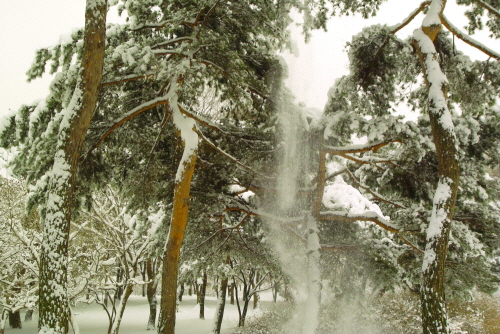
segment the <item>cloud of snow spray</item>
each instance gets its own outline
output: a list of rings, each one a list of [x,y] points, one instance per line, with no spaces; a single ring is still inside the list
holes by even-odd
[[[297,311],[286,333],[302,333],[303,324],[312,319],[304,319],[308,294],[307,280],[308,270],[306,255],[307,250],[304,240],[310,209],[308,197],[303,190],[311,183],[310,163],[312,159],[308,157],[312,149],[309,145],[310,141],[308,131],[309,125],[303,109],[291,103],[292,98],[285,93],[282,93],[279,119],[281,130],[281,143],[277,177],[277,191],[272,200],[267,200],[263,210],[270,213],[267,218],[267,224],[270,231],[269,240],[280,260],[284,271],[292,279],[290,286],[293,290],[293,298],[296,303]]]
[[[293,296],[296,306],[295,313],[283,331],[292,334],[309,334],[306,328],[312,328],[316,325],[308,326],[308,323],[319,321],[319,319],[307,319],[307,314],[311,314],[310,308],[315,306],[308,297],[308,271],[307,254],[308,250],[304,241],[309,227],[306,220],[311,218],[312,197],[306,190],[311,188],[316,172],[316,167],[318,143],[310,139],[316,137],[311,134],[318,120],[319,113],[314,116],[310,109],[302,108],[292,104],[292,98],[283,93],[281,97],[280,124],[281,143],[279,160],[277,164],[277,192],[265,201],[263,208],[268,214],[265,220],[269,230],[269,241],[280,260],[284,271],[291,279],[290,286],[293,290]],[[323,306],[331,304],[332,308],[323,312],[329,318],[322,321],[334,322],[334,324],[320,324],[322,329],[329,328],[329,333],[350,334],[375,334],[379,332],[374,325],[367,328],[357,322],[361,310],[359,297],[346,297],[332,303],[330,299],[334,296],[326,285],[322,294]],[[349,276],[339,278],[349,280]],[[315,333],[323,333],[320,329]]]

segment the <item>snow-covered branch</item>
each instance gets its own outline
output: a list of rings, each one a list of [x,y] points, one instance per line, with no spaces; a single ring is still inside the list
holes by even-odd
[[[127,82],[132,81],[143,79],[147,79],[155,76],[155,73],[151,72],[142,75],[132,74],[117,78],[113,78],[100,84],[100,87],[103,87]]]
[[[377,150],[391,143],[397,142],[401,143],[401,140],[389,140],[381,142],[355,145],[339,146],[334,146],[324,145],[324,149],[326,153],[329,153],[335,155],[345,154],[352,153],[361,153],[370,151],[377,152]]]
[[[394,25],[390,27],[389,28],[392,34],[396,33],[407,25],[421,12],[432,2],[430,1],[425,1],[420,4],[420,6],[410,13],[401,23]]]
[[[500,60],[500,54],[491,49],[469,36],[469,35],[462,32],[448,20],[444,14],[441,14],[440,17],[442,24],[454,35],[466,43],[475,48],[479,50],[489,56],[497,60]]]
[[[481,0],[471,0],[476,3],[480,6],[486,9],[492,14],[500,18],[500,11],[487,3]]]
[[[396,233],[400,231],[400,227],[394,224],[393,224],[377,213],[373,211],[368,211],[361,214],[355,214],[342,211],[325,211],[320,213],[318,219],[322,221],[336,220],[345,221],[352,221],[350,222],[359,221],[369,221],[374,223],[386,230],[391,232]]]

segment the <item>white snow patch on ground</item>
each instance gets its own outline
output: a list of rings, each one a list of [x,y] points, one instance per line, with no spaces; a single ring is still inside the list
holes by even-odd
[[[206,334],[211,333],[217,300],[215,296],[207,296],[205,303],[205,320],[199,319],[199,307],[196,303],[196,294],[191,296],[185,295],[180,303],[176,318],[177,322],[175,330],[176,334]],[[151,331],[146,330],[149,314],[149,306],[146,297],[131,295],[125,310],[119,333],[122,334],[154,334],[157,330]],[[80,334],[86,334],[107,333],[108,323],[106,314],[102,307],[96,304],[89,305],[80,303],[72,308],[79,328]],[[236,329],[238,321],[238,315],[237,306],[229,304],[229,299],[227,297],[221,334],[228,334],[233,333]],[[7,323],[5,334],[32,334],[37,332],[37,317],[35,313],[31,322],[22,322],[23,329],[10,329]],[[271,302],[272,296],[270,291],[261,293],[261,302],[264,307]],[[251,317],[259,315],[259,309],[253,310],[251,301],[247,316],[247,322]],[[24,311],[21,316],[24,320]],[[69,333],[73,333],[70,329]]]

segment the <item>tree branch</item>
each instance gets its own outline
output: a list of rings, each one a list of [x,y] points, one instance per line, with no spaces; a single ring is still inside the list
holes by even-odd
[[[132,74],[119,78],[115,78],[110,81],[107,81],[100,84],[100,87],[104,87],[112,85],[119,84],[127,82],[132,81],[143,79],[147,79],[156,75],[153,72],[142,75]]]
[[[361,153],[370,151],[377,152],[377,150],[391,143],[397,142],[401,143],[401,140],[388,140],[383,142],[363,144],[359,145],[350,145],[341,147],[325,145],[323,146],[326,153],[337,155],[341,154],[352,153]]]
[[[492,14],[500,18],[500,11],[488,4],[481,0],[472,0],[480,6],[486,9]]]
[[[351,214],[346,212],[338,211],[327,211],[325,212],[321,212],[319,216],[319,220],[322,221],[336,220],[353,222],[356,221],[369,221],[374,223],[386,230],[397,234],[400,230],[399,226],[392,224],[380,215],[373,211],[368,211],[362,214]]]
[[[456,27],[446,18],[444,14],[441,14],[440,17],[442,24],[454,35],[466,43],[475,48],[481,51],[487,55],[497,60],[500,60],[500,54],[489,48],[467,35],[463,33]]]
[[[114,121],[114,122],[100,137],[92,146],[86,154],[86,156],[92,152],[96,148],[117,128],[127,121],[137,116],[143,112],[151,109],[159,105],[168,104],[170,96],[160,97],[149,101],[142,104],[131,110]]]
[[[431,2],[432,1],[426,1],[422,2],[418,8],[417,8],[406,17],[401,23],[394,25],[388,28],[391,30],[391,34],[395,34],[400,30],[402,29],[412,21],[419,13],[423,11],[424,8],[428,6]]]

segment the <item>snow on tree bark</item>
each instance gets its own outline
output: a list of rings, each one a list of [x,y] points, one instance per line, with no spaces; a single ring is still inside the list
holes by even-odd
[[[434,42],[441,27],[440,16],[447,1],[442,0],[433,0],[430,5],[421,29],[417,29],[413,36],[423,70],[428,90],[428,110],[434,143],[438,160],[439,182],[434,196],[432,213],[427,231],[426,245],[422,269],[422,281],[421,292],[423,332],[436,334],[441,333],[449,333],[444,291],[444,270],[452,218],[456,200],[460,175],[457,150],[458,144],[451,116],[447,106],[447,78],[441,70]]]
[[[63,112],[63,119],[59,128],[58,149],[56,153],[52,169],[49,173],[50,178],[46,204],[44,220],[43,240],[41,253],[39,299],[39,332],[44,334],[67,333],[70,313],[67,297],[67,273],[69,228],[71,219],[77,171],[84,139],[96,106],[99,85],[101,80],[104,56],[107,0],[88,0],[85,14],[86,22],[81,70],[70,104]]]
[[[174,334],[175,330],[175,318],[176,314],[178,267],[181,247],[183,242],[187,222],[190,196],[190,188],[197,158],[198,136],[194,130],[195,125],[195,121],[182,115],[177,104],[177,96],[175,93],[170,102],[172,110],[174,123],[180,134],[184,148],[183,156],[179,164],[176,176],[171,223],[163,258],[163,268],[160,311],[158,329],[158,333],[163,334]]]

